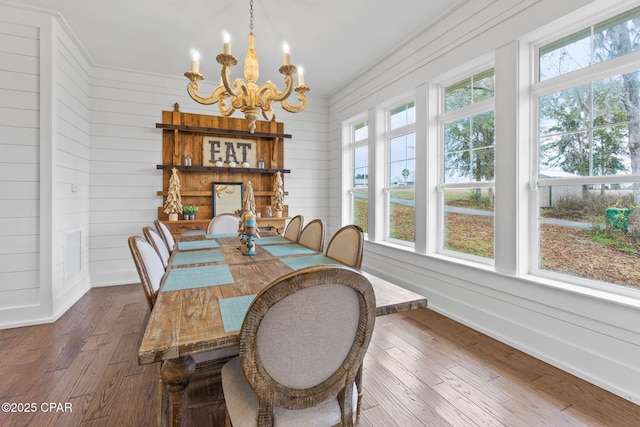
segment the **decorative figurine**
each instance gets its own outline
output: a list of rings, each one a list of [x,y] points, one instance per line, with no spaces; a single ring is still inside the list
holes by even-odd
[[[180,180],[177,169],[174,167],[172,170],[172,174],[169,181],[168,194],[165,201],[164,208],[164,212],[169,215],[169,221],[178,221],[178,213],[182,212],[183,208],[181,201],[181,187]]]
[[[276,217],[282,217],[282,212],[284,209],[284,186],[280,170],[275,173],[275,179],[273,201],[273,208]]]
[[[241,250],[243,255],[256,255],[255,244],[254,239],[259,238],[258,233],[257,223],[254,215],[249,214],[245,216],[244,230],[241,236]]]

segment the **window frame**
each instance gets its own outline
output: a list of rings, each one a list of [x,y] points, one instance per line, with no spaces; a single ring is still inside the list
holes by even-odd
[[[531,71],[529,98],[531,115],[530,124],[530,138],[534,143],[530,144],[530,151],[531,199],[529,215],[531,219],[529,227],[530,247],[529,273],[534,276],[573,285],[594,289],[626,293],[627,289],[624,285],[542,269],[540,263],[540,245],[541,235],[539,230],[540,218],[540,197],[542,188],[547,187],[571,185],[589,185],[631,183],[640,183],[640,174],[600,175],[579,176],[568,178],[539,178],[540,137],[539,126],[539,114],[540,98],[560,91],[582,85],[590,85],[603,79],[640,70],[640,51],[635,51],[606,61],[593,63],[581,68],[540,81],[540,71],[539,52],[542,47],[586,30],[593,38],[593,28],[635,8],[625,11],[616,10],[607,15],[592,16],[550,36],[540,37],[530,43]],[[592,132],[594,127],[590,127],[584,131]]]
[[[485,265],[495,266],[495,214],[494,218],[494,257],[490,258],[456,251],[445,248],[445,189],[464,189],[491,188],[496,189],[496,179],[488,181],[445,182],[445,164],[444,131],[445,125],[466,118],[471,118],[478,115],[493,111],[494,115],[494,129],[495,127],[495,94],[493,98],[471,103],[456,109],[445,111],[445,92],[446,88],[459,82],[493,69],[495,78],[495,64],[491,63],[474,64],[473,68],[466,68],[464,73],[440,82],[438,88],[438,113],[437,117],[438,135],[438,181],[437,185],[438,201],[438,215],[436,253],[446,256]],[[494,140],[493,146],[495,159],[496,144]]]
[[[347,125],[348,131],[348,143],[346,147],[348,151],[349,165],[349,183],[348,187],[349,199],[349,223],[355,224],[355,211],[354,207],[355,203],[355,166],[354,168],[355,158],[354,153],[357,148],[367,147],[367,186],[357,188],[365,188],[368,190],[371,185],[369,179],[370,175],[369,152],[371,149],[371,131],[369,121],[366,114],[362,114],[349,121]],[[367,137],[360,140],[355,141],[355,127],[364,123],[367,128]],[[367,229],[364,233],[366,238],[368,235],[368,230],[371,224],[367,223]],[[370,201],[367,196],[368,205]]]
[[[384,146],[384,185],[382,186],[383,200],[384,207],[383,212],[384,218],[383,241],[392,244],[410,248],[415,248],[415,221],[416,217],[415,212],[415,183],[410,186],[405,185],[401,187],[414,189],[414,241],[408,241],[397,239],[390,237],[391,231],[391,216],[390,195],[392,190],[401,186],[391,186],[390,165],[391,165],[390,152],[390,141],[394,138],[414,133],[414,141],[417,145],[416,134],[416,124],[419,118],[414,115],[414,121],[394,129],[391,129],[391,112],[395,109],[413,103],[413,107],[415,112],[415,97],[413,95],[401,99],[389,104],[384,107],[384,134],[382,138],[382,142]],[[416,161],[417,159],[414,152],[414,166],[417,171],[418,165]]]

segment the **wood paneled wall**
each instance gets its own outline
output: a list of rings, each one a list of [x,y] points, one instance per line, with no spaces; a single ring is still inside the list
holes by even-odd
[[[246,188],[250,180],[254,191],[257,212],[265,213],[265,206],[271,205],[275,180],[275,170],[287,171],[284,167],[284,137],[291,137],[284,134],[284,123],[258,121],[255,133],[251,134],[247,131],[248,125],[245,119],[179,112],[179,105],[175,104],[173,111],[162,111],[162,123],[156,125],[163,128],[162,145],[162,164],[157,167],[163,167],[162,191],[157,194],[163,196],[163,204],[166,197],[173,166],[181,166],[185,156],[191,156],[192,166],[187,168],[179,168],[182,204],[198,206],[197,219],[212,219],[212,182],[243,182]],[[264,159],[265,168],[259,171],[254,164],[249,169],[237,165],[234,169],[225,165],[221,167],[204,167],[203,150],[203,138],[218,137],[225,138],[251,140],[256,142],[256,159]],[[162,207],[158,207],[158,219],[168,220],[168,216]],[[286,205],[283,217],[289,212]],[[286,174],[282,173],[283,182]]]

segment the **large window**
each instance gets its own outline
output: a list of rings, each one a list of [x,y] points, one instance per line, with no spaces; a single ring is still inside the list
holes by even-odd
[[[387,154],[387,185],[386,189],[387,199],[387,238],[392,241],[397,241],[403,243],[415,243],[415,106],[413,101],[393,107],[388,112],[388,131],[386,140]]]
[[[540,270],[626,285],[636,285],[640,279],[640,231],[637,208],[640,204],[640,70],[638,64],[640,45],[640,9],[635,9],[538,48],[538,81],[534,86],[537,102],[537,148],[538,204],[539,208],[537,265]]]
[[[361,227],[366,234],[368,231],[368,191],[369,179],[368,156],[368,124],[366,120],[361,120],[351,125],[350,129],[351,145],[350,149],[352,161],[351,164],[351,174],[352,178],[351,187],[351,222]]]
[[[494,176],[495,172],[494,109],[494,69],[489,69],[443,88],[443,110],[440,116],[442,135],[443,168],[441,179],[443,213],[442,236],[442,249],[492,259],[494,255]]]

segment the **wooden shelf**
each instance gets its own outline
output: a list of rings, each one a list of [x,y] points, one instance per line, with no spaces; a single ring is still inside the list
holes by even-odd
[[[186,132],[209,134],[231,135],[238,136],[244,136],[252,138],[262,137],[267,138],[292,138],[291,134],[276,133],[258,132],[250,133],[249,131],[217,128],[194,126],[160,123],[156,123],[156,128],[171,130],[176,130]]]
[[[181,171],[189,171],[198,172],[209,171],[218,172],[222,171],[227,172],[250,173],[273,174],[277,172],[286,173],[291,173],[290,169],[264,168],[247,168],[237,167],[233,168],[229,167],[222,167],[194,166],[172,165],[156,165],[157,169],[166,170],[170,170],[174,168]]]
[[[212,190],[203,190],[201,191],[181,191],[181,197],[212,197]],[[254,191],[254,197],[269,197],[273,195],[273,191]],[[157,191],[157,195],[166,197],[168,195],[168,191]],[[283,195],[288,196],[289,194],[286,190]]]

